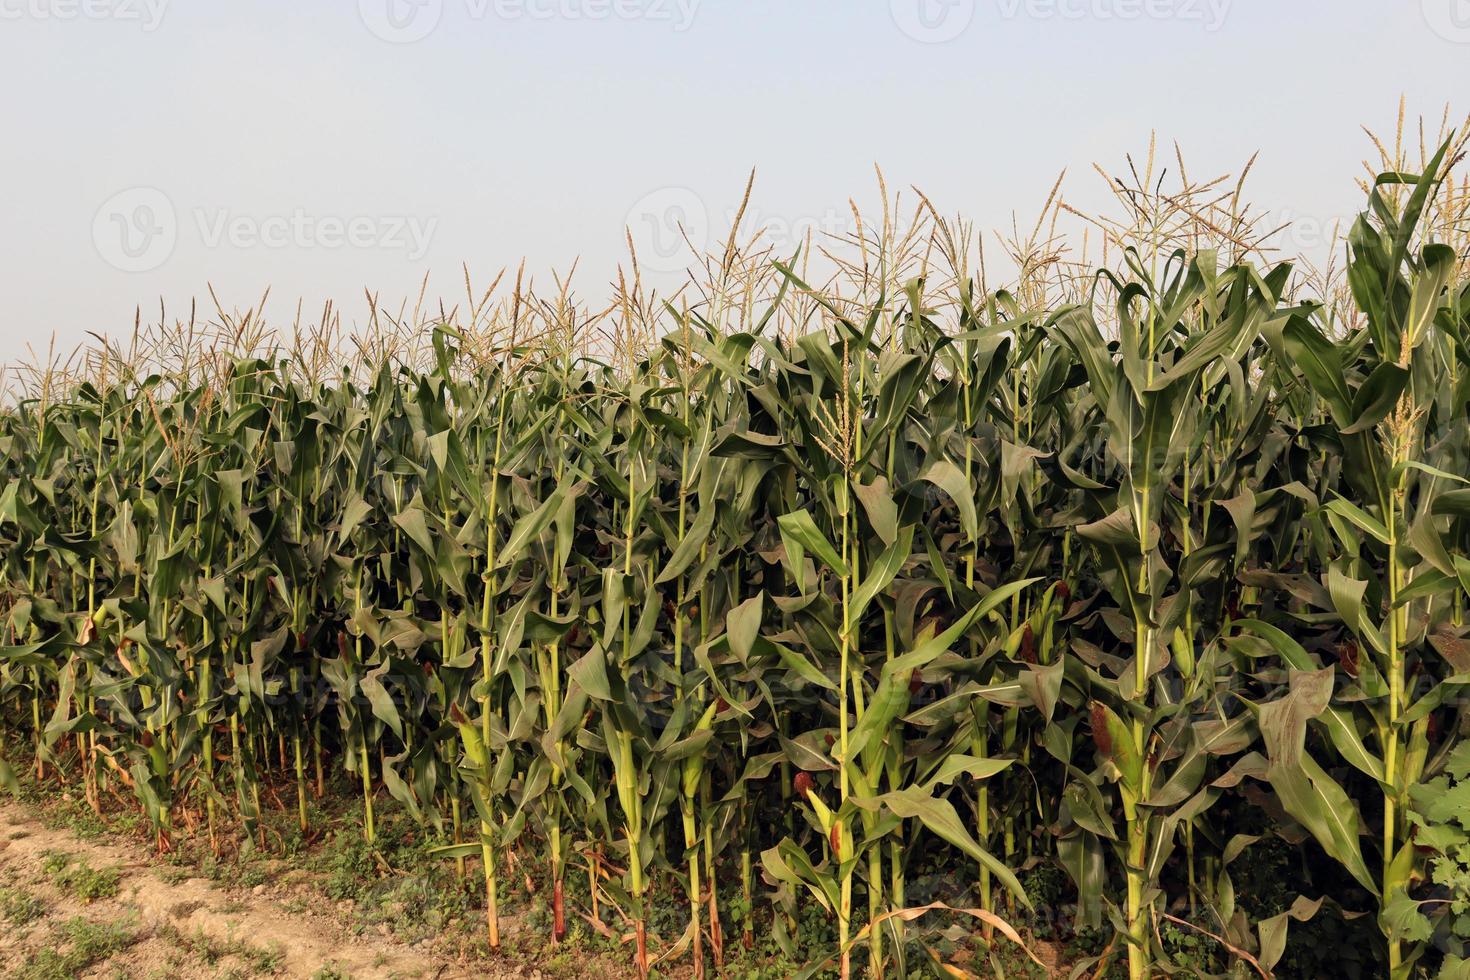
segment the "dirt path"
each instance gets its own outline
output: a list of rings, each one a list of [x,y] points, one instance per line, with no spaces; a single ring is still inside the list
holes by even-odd
[[[48,828],[24,804],[0,802],[0,959],[0,975],[44,980],[74,976],[112,978],[231,978],[274,976],[313,978],[421,978],[439,980],[472,976],[459,966],[393,942],[386,936],[353,936],[330,914],[329,903],[309,890],[223,888],[166,863],[127,842],[84,840],[68,830]]]

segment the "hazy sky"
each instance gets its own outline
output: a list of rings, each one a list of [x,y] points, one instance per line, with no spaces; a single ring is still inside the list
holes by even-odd
[[[583,290],[600,295],[622,253],[624,225],[631,225],[652,267],[672,266],[667,227],[679,219],[696,233],[721,238],[752,165],[760,169],[750,217],[788,236],[845,225],[847,198],[875,201],[874,162],[895,188],[917,185],[943,209],[994,227],[1031,219],[1063,166],[1071,198],[1098,201],[1103,189],[1088,165],[1145,151],[1151,129],[1182,145],[1196,173],[1232,171],[1260,149],[1249,196],[1263,207],[1311,223],[1350,213],[1360,201],[1352,180],[1369,148],[1359,124],[1390,131],[1401,92],[1415,113],[1470,110],[1470,0],[294,0],[0,0],[0,165],[7,201],[0,224],[1,362],[23,357],[27,344],[76,343],[90,331],[127,331],[136,306],[180,314],[212,284],[227,306],[248,306],[269,285],[276,319],[334,297],[360,319],[365,286],[393,300],[415,293],[421,279],[458,298],[462,262],[486,278],[523,257],[540,274],[580,258]]]

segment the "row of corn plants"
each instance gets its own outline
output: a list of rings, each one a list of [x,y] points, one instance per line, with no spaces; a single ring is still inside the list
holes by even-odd
[[[1463,867],[1470,809],[1445,794],[1467,775],[1470,555],[1470,288],[1465,256],[1433,234],[1452,162],[1444,148],[1418,173],[1384,173],[1349,238],[1349,304],[1304,300],[1288,266],[1224,260],[1216,249],[1136,241],[1064,302],[984,288],[971,276],[876,276],[855,296],[805,282],[802,259],[768,264],[772,289],[710,293],[702,303],[663,303],[622,282],[606,345],[589,349],[576,309],[516,284],[482,331],[488,298],[437,318],[416,355],[366,349],[351,371],[307,371],[289,350],[182,357],[157,367],[102,346],[74,382],[27,392],[0,416],[1,696],[8,753],[102,808],[124,799],[144,811],[160,853],[188,834],[263,848],[262,807],[288,806],[304,830],[329,783],[361,796],[361,835],[371,844],[386,800],[450,841],[439,853],[483,884],[486,942],[498,947],[509,857],[536,854],[555,944],[581,915],[623,930],[636,971],[722,972],[737,951],[769,940],[801,959],[813,909],[830,930],[808,973],[967,976],[990,968],[953,953],[961,935],[999,963],[1035,956],[1041,907],[1024,883],[1040,866],[1065,875],[1070,924],[1113,938],[1063,968],[1073,975],[1273,975],[1292,925],[1327,910],[1351,920],[1391,977],[1468,977]],[[1303,878],[1289,909],[1251,922],[1238,901],[1230,866],[1263,836],[1278,836],[1337,869],[1334,888]],[[1179,929],[1211,940],[1208,964],[1175,965]],[[654,929],[653,903],[674,893],[682,929]],[[592,907],[568,908],[567,876],[586,873]]]

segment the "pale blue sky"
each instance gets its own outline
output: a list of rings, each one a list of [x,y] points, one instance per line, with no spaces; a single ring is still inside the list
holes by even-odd
[[[1358,125],[1390,130],[1401,92],[1413,112],[1470,111],[1470,0],[717,0],[0,0],[0,166],[8,193],[0,239],[7,320],[0,332],[0,360],[10,361],[54,333],[67,345],[94,331],[126,331],[137,303],[151,314],[162,296],[180,316],[211,282],[228,305],[248,305],[270,284],[276,318],[335,296],[358,317],[364,286],[392,299],[415,293],[421,279],[458,298],[462,261],[485,277],[523,257],[540,274],[581,257],[580,283],[596,295],[621,257],[623,228],[646,202],[704,209],[713,227],[735,206],[750,167],[760,168],[752,214],[790,226],[841,220],[849,197],[874,200],[872,164],[881,163],[892,188],[919,185],[941,208],[995,227],[1032,216],[1061,168],[1070,167],[1069,196],[1082,202],[1101,199],[1091,161],[1113,164],[1146,148],[1150,130],[1181,145],[1197,173],[1229,171],[1260,149],[1250,197],[1269,210],[1330,219],[1358,205],[1353,179],[1369,146]]]

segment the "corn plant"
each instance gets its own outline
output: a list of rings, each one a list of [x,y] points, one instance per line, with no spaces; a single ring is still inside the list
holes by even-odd
[[[1040,231],[1009,248],[1021,269],[1010,289],[990,285],[964,228],[921,206],[913,229],[862,225],[823,281],[817,245],[783,257],[735,238],[707,257],[699,287],[665,299],[644,286],[633,255],[606,310],[577,303],[566,280],[539,294],[522,272],[452,308],[395,319],[376,306],[353,355],[332,343],[333,313],[292,339],[266,331],[254,313],[176,322],[27,377],[0,420],[0,709],[7,758],[0,783],[75,788],[99,814],[136,807],[161,853],[201,838],[218,855],[272,847],[270,809],[314,835],[313,799],[351,798],[350,828],[376,853],[390,820],[422,829],[457,877],[482,884],[485,944],[499,948],[504,904],[546,901],[551,946],[581,923],[626,943],[635,970],[726,975],[772,942],[803,976],[1003,973],[1035,947],[1046,910],[1031,882],[1051,880],[1104,943],[1066,968],[1101,975],[1126,960],[1129,976],[1272,973],[1312,917],[1370,915],[1386,976],[1457,976],[1470,953],[1447,872],[1459,814],[1470,581],[1470,291],[1455,141],[1413,171],[1396,165],[1368,188],[1369,207],[1349,235],[1344,289],[1318,289],[1248,236],[1236,195],[1211,183],[1160,193],[1150,164],[1117,189],[1128,219],[1098,222],[1109,248],[1099,270],[1068,259]],[[1237,886],[1250,848],[1264,835],[1289,840],[1334,888],[1293,880],[1290,906],[1252,921]],[[1187,963],[1177,949],[1181,929],[1206,951]]]

